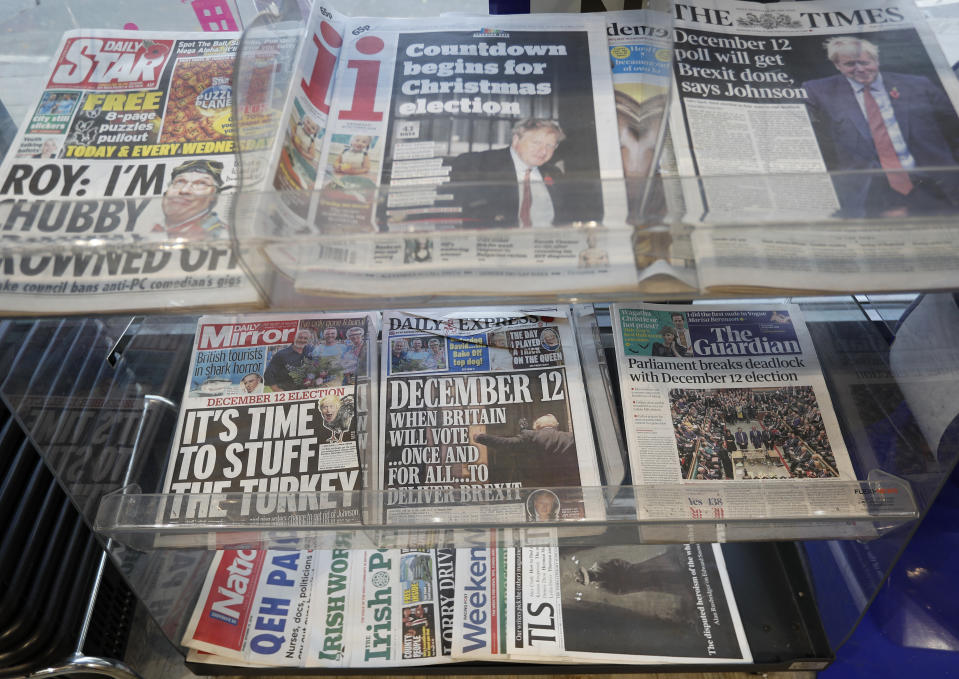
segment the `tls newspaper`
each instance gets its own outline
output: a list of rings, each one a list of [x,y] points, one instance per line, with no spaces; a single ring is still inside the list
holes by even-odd
[[[670,121],[687,209],[688,222],[771,221],[807,223],[838,218],[892,218],[952,214],[959,208],[959,173],[946,171],[959,162],[959,83],[945,61],[931,31],[912,2],[849,0],[841,2],[783,2],[764,5],[726,0],[673,4],[675,83]]]
[[[603,506],[592,496],[583,494],[582,486],[599,486],[598,467],[586,396],[568,306],[535,308],[469,308],[386,312],[383,321],[380,437],[381,451],[377,480],[383,490],[385,523],[404,522],[440,515],[453,522],[500,521],[561,522],[603,519]]]
[[[555,658],[568,662],[671,664],[749,663],[752,659],[719,544],[597,546],[593,547],[525,547],[508,550],[508,570],[500,575],[508,578],[508,646],[510,659],[548,661]],[[474,549],[458,558],[477,559],[483,555]]]
[[[3,249],[0,292],[0,307],[9,312],[98,312],[174,305],[181,307],[215,302],[234,306],[258,303],[259,297],[242,269],[230,240],[230,206],[238,180],[232,118],[233,72],[239,34],[163,33],[135,31],[73,30],[63,34],[46,85],[0,166],[0,245]]]
[[[828,510],[853,512],[864,503],[843,485],[832,492],[827,479],[852,481],[856,478],[809,334],[799,308],[795,305],[717,306],[612,305],[612,320],[633,484],[651,486],[640,505],[640,518],[677,517],[716,519]],[[755,479],[785,480],[764,490],[750,483]],[[668,486],[685,483],[683,493],[672,496]],[[656,490],[657,483],[668,487],[661,497]]]
[[[348,314],[202,316],[198,322],[192,361],[178,419],[177,432],[169,460],[163,492],[172,494],[167,510],[172,518],[184,520],[224,517],[261,523],[293,513],[321,523],[359,523],[363,517],[358,498],[347,491],[364,489],[368,461],[376,442],[369,436],[374,417],[376,386],[376,319],[371,312]],[[227,512],[210,493],[244,493],[244,501]]]

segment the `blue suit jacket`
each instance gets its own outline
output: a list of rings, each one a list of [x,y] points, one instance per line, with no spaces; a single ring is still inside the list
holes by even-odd
[[[903,137],[916,163],[917,174],[925,168],[959,165],[959,118],[943,89],[922,76],[883,72],[882,77],[887,92],[894,92],[899,96],[889,95]],[[846,78],[839,74],[802,83],[808,95],[807,107],[815,129],[827,168],[831,171],[873,169],[881,168],[867,121]],[[876,191],[891,190],[883,174],[871,175],[834,176],[833,180],[842,208],[843,217],[864,217],[870,212],[869,200],[875,200]],[[929,174],[929,180],[937,184],[944,194],[959,198],[959,172]]]

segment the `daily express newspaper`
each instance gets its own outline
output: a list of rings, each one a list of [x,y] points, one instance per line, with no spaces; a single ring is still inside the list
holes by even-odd
[[[259,301],[229,242],[231,192],[237,181],[232,122],[232,74],[238,34],[78,30],[64,33],[45,87],[0,168],[0,244],[4,252],[0,269],[0,307],[9,312],[81,312],[221,303],[235,306]]]
[[[959,100],[959,84],[945,61],[928,26],[912,3],[895,0],[829,2],[785,2],[766,5],[721,0],[674,4],[674,90],[671,123],[680,171],[685,180],[688,222],[752,221],[811,222],[834,218],[897,218],[954,213],[959,203],[959,173],[936,171],[955,166],[959,157],[959,119],[954,108]]]
[[[852,481],[856,478],[806,325],[797,305],[760,305],[744,307],[640,305],[613,305],[612,316],[630,464],[634,485],[649,485],[649,493],[640,493],[640,518],[720,519],[755,516],[800,515],[817,511],[856,513],[865,503],[845,484],[828,484],[828,479]],[[783,483],[756,485],[755,480],[789,480]],[[676,484],[683,484],[682,493],[675,493]]]
[[[500,295],[537,286],[544,292],[635,287],[636,273],[630,247],[613,94],[603,20],[595,15],[542,15],[399,20],[345,18],[323,2],[315,4],[281,135],[284,140],[274,159],[274,194],[261,209],[264,228],[303,236],[304,248],[280,243],[268,249],[273,263],[292,278],[298,291],[375,295],[387,279],[411,293],[475,294],[478,288]],[[525,171],[518,175],[520,165],[530,168],[529,203],[525,203]],[[562,276],[541,275],[544,270],[563,272]]]
[[[339,535],[329,550],[217,551],[183,639],[183,645],[191,649],[191,660],[224,665],[310,667],[396,667],[450,662],[450,644],[443,640],[452,638],[455,550],[351,550],[347,536]]]
[[[638,663],[644,664],[749,663],[751,657],[719,545],[711,544],[646,546],[642,545],[585,547],[497,547],[478,534],[475,545],[457,551],[456,606],[457,633],[454,637],[454,658],[458,660],[495,660],[582,663]]]
[[[383,490],[384,516],[387,523],[437,516],[456,522],[497,521],[561,522],[602,519],[603,507],[590,496],[585,497],[580,487],[599,485],[597,460],[578,354],[567,307],[451,309],[386,312],[383,323],[379,485]]]
[[[294,513],[325,523],[354,523],[363,520],[360,497],[347,492],[366,488],[367,463],[375,442],[369,437],[376,392],[375,348],[376,320],[370,312],[339,315],[333,314],[204,316],[198,320],[194,349],[163,492],[173,494],[167,509],[171,518],[187,520],[229,516],[218,499],[210,500],[212,493],[244,493],[246,499],[232,510],[237,520],[265,522]]]

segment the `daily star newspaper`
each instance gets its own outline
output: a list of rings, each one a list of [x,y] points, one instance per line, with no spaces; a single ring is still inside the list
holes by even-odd
[[[540,285],[544,291],[635,288],[636,272],[631,252],[608,53],[602,18],[589,15],[458,17],[418,20],[348,19],[323,2],[315,4],[282,132],[285,140],[273,159],[275,195],[265,195],[263,228],[301,237],[302,248],[279,242],[267,250],[274,264],[291,277],[297,291],[375,295],[386,278],[409,294],[476,294],[478,278],[488,293],[502,295]],[[529,215],[522,216],[523,194],[511,146],[522,131],[548,139],[541,156],[525,161],[531,168]],[[548,269],[564,275],[537,275]]]
[[[182,642],[186,647],[209,656],[192,654],[191,659],[207,663],[247,666],[333,667],[396,667],[450,662],[452,627],[455,550],[350,550],[348,535],[336,535],[331,549],[302,551],[217,551]]]
[[[186,520],[228,516],[217,498],[210,502],[211,493],[247,493],[232,518],[263,523],[294,513],[320,523],[358,523],[363,519],[359,494],[348,493],[366,487],[365,478],[375,442],[369,435],[374,418],[376,387],[375,352],[376,319],[370,311],[351,314],[334,314],[203,316],[198,321],[192,361],[178,419],[177,432],[168,465],[163,493],[173,493],[167,509],[171,518]]]
[[[959,203],[959,173],[938,171],[956,165],[959,158],[959,118],[956,114],[959,86],[924,19],[912,3],[899,1],[785,2],[766,5],[721,0],[674,4],[674,91],[671,121],[680,173],[686,180],[687,221],[698,222],[793,220],[802,223],[833,218],[901,217],[954,213]]]
[[[579,547],[528,547],[508,549],[507,570],[499,575],[508,577],[508,644],[510,660],[557,660],[572,662],[668,664],[748,663],[752,660],[719,544],[680,544]]]
[[[0,245],[4,249],[0,274],[0,307],[7,312],[84,312],[220,303],[236,306],[259,302],[230,242],[230,205],[237,178],[232,117],[232,72],[239,34],[167,33],[132,31],[77,30],[64,33],[45,87],[0,167]]]
[[[844,484],[829,484],[829,479],[851,481],[856,478],[809,334],[799,308],[794,305],[760,305],[744,307],[642,305],[613,305],[612,316],[631,472],[634,485],[646,485],[639,508],[640,518],[716,519],[761,516],[799,516],[822,511],[851,514],[864,510],[863,500]],[[782,480],[757,487],[755,479]],[[676,484],[683,484],[682,492],[676,493]]]
[[[568,306],[533,308],[468,308],[386,312],[383,323],[379,486],[383,491],[383,515],[387,524],[437,516],[453,522],[521,521],[570,522],[602,519],[604,507],[591,496],[584,497],[581,487],[599,485],[598,468],[586,396]]]

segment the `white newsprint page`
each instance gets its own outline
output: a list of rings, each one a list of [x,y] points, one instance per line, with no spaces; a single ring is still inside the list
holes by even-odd
[[[864,503],[844,484],[833,484],[830,480],[852,481],[856,478],[809,334],[799,309],[795,305],[717,306],[668,306],[647,304],[613,306],[613,323],[632,477],[634,485],[665,485],[661,499],[653,488],[640,505],[641,518],[721,519],[753,516],[802,515],[816,511],[852,512]],[[682,493],[669,492],[677,483],[687,486]]]
[[[953,213],[959,205],[959,173],[941,170],[955,166],[959,157],[959,119],[954,108],[959,100],[959,84],[944,58],[930,29],[912,3],[904,0],[756,3],[699,0],[674,4],[674,84],[671,126],[687,207],[686,220],[696,223],[751,222],[765,221],[806,223],[837,218],[903,218]]]

